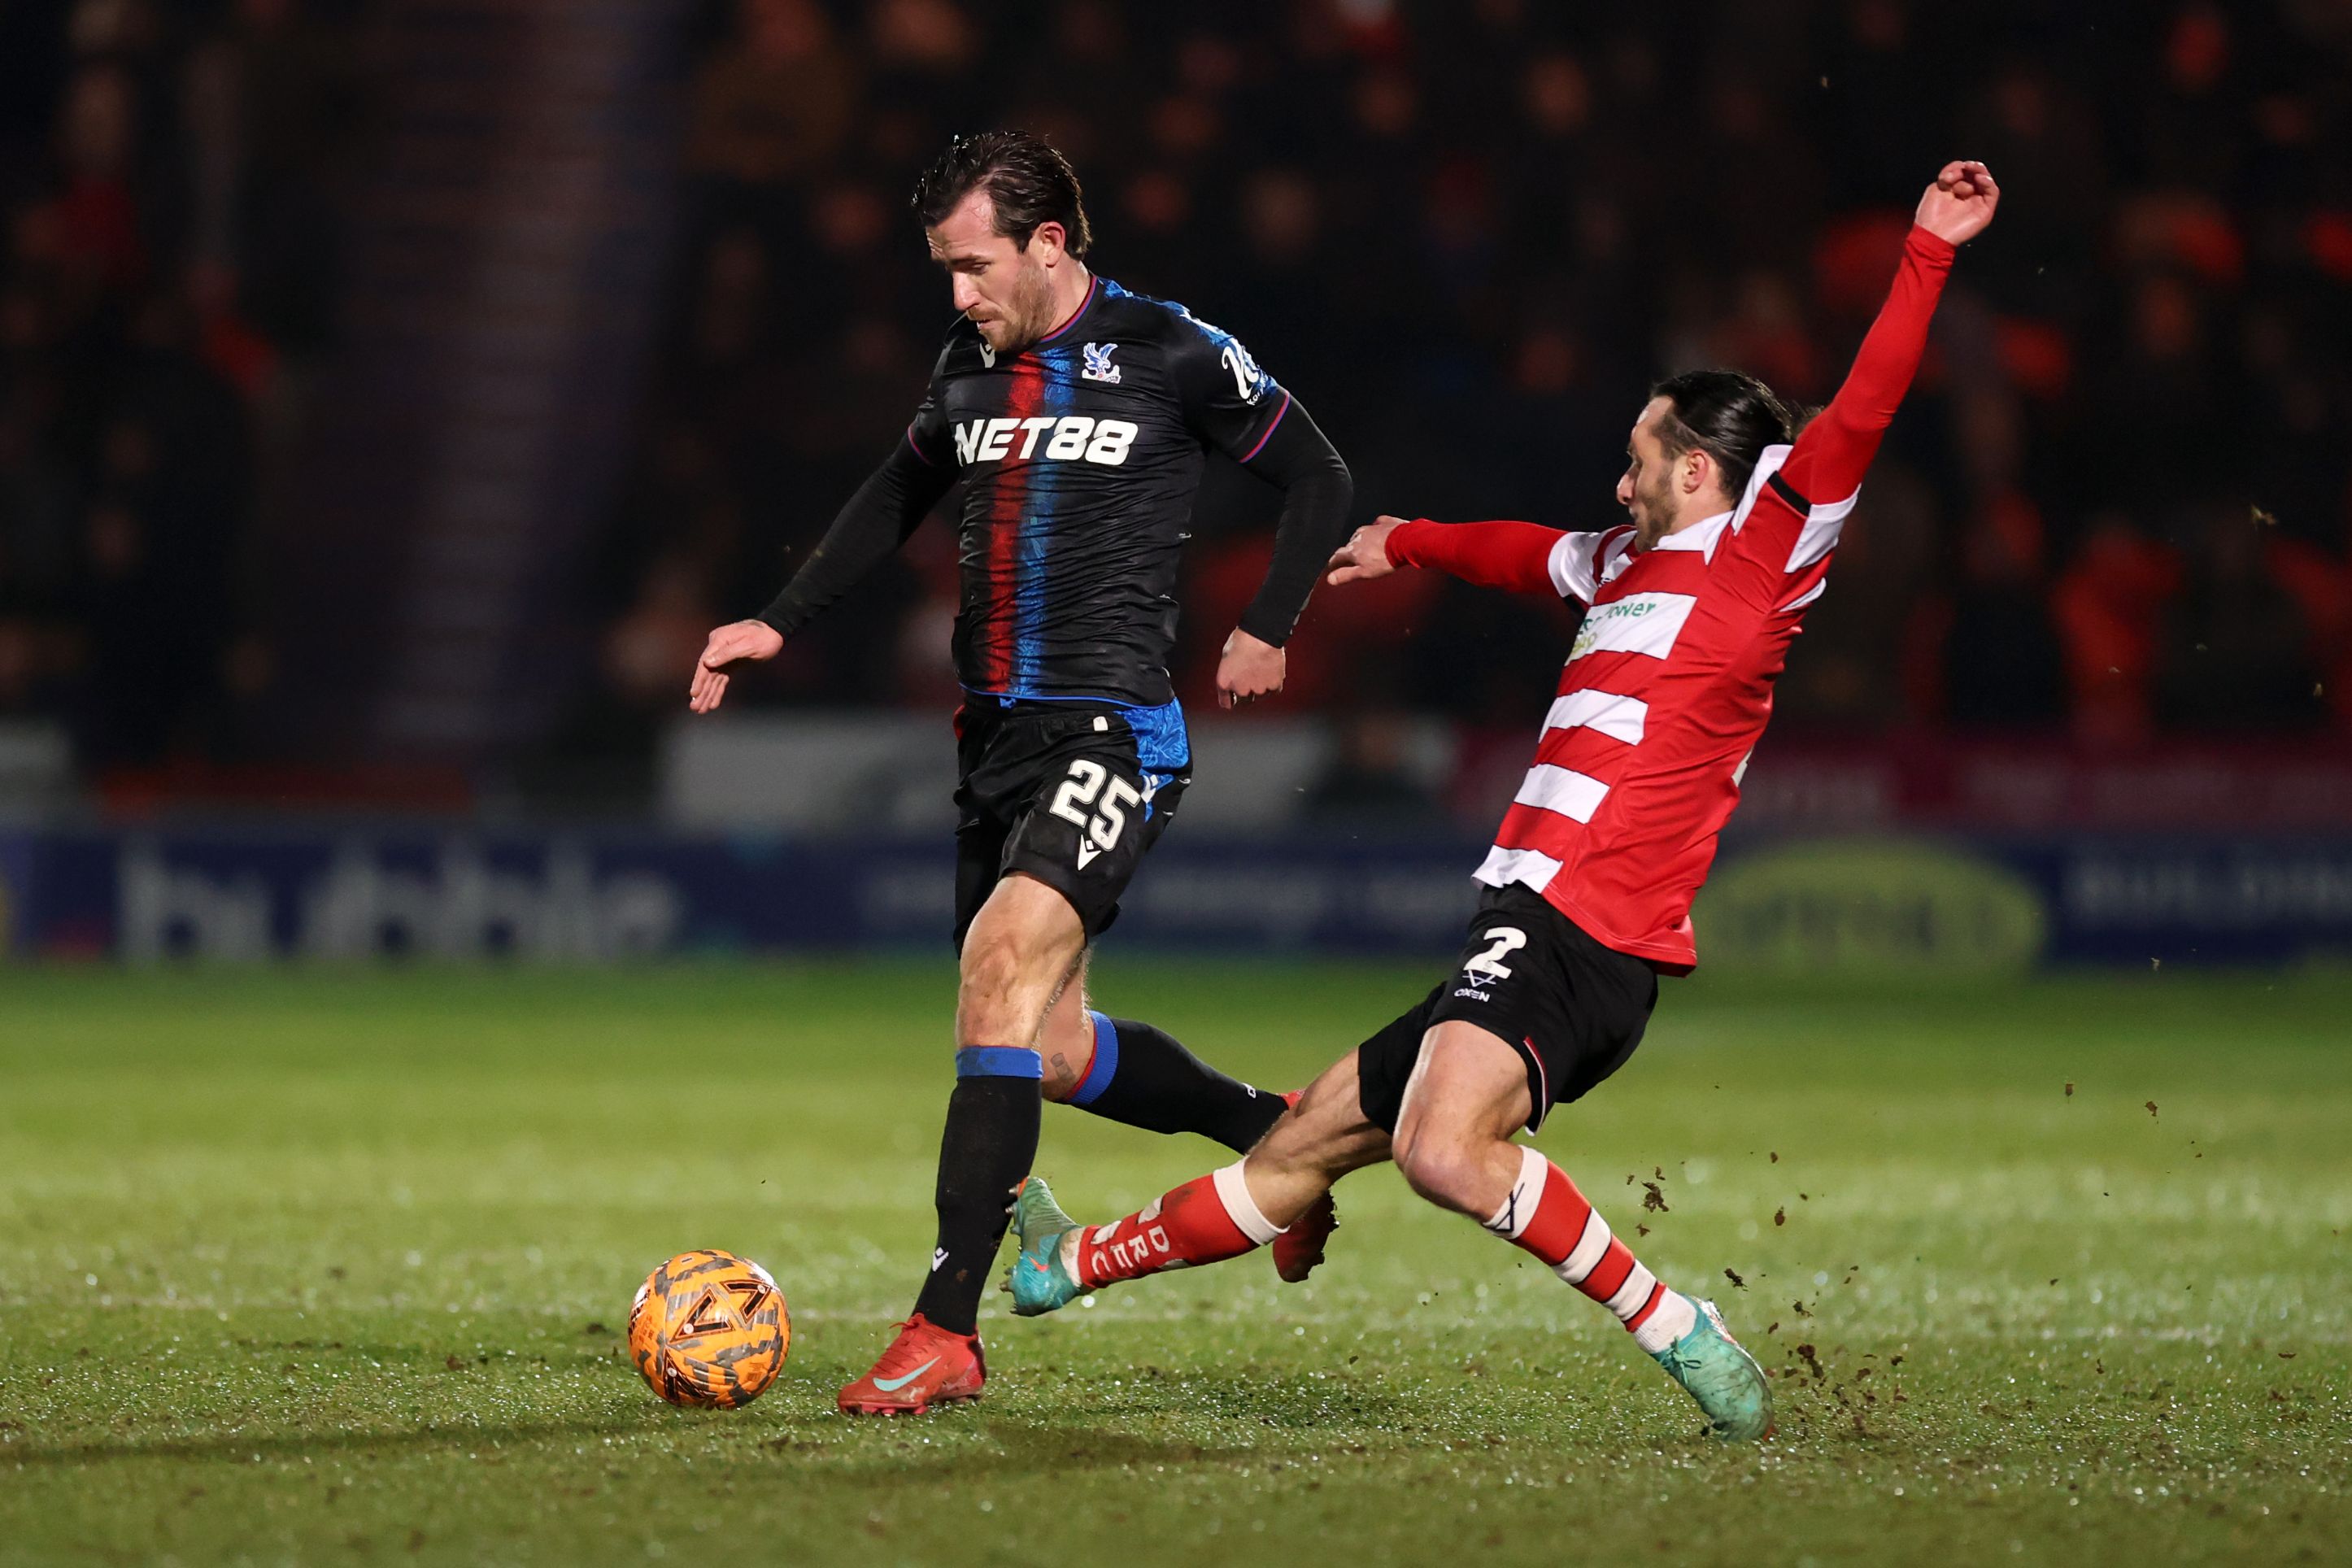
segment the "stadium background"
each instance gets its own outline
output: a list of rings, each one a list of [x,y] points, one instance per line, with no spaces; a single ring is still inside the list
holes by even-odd
[[[1701,929],[1714,959],[1786,965],[2274,959],[2352,944],[2352,450],[2345,446],[2352,237],[2342,14],[2324,5],[1950,7],[1876,0],[1592,11],[1507,0],[1428,9],[1370,0],[1169,7],[792,0],[623,5],[90,0],[0,10],[0,854],[17,953],[519,952],[562,956],[931,941],[944,901],[951,537],[937,525],[703,725],[686,722],[680,693],[705,630],[762,604],[904,420],[949,312],[903,205],[911,174],[951,131],[1011,121],[1053,133],[1087,177],[1106,271],[1234,329],[1312,407],[1355,468],[1360,510],[1603,525],[1625,425],[1648,378],[1695,363],[1738,363],[1801,399],[1825,397],[1875,302],[1921,174],[1956,149],[2026,174],[1956,281],[1931,358],[1788,677]],[[1264,563],[1271,497],[1220,467],[1200,506],[1178,679],[1199,724],[1202,782],[1134,907],[1131,944],[1361,950],[1447,946],[1465,863],[1507,797],[1568,627],[1563,616],[1419,577],[1319,598],[1292,646],[1290,691],[1239,721],[1202,702],[1214,648]]]
[[[884,0],[0,0],[0,1561],[579,1563],[717,1552],[811,1563],[1281,1562],[2320,1562],[2352,1540],[2352,25],[2326,0],[1659,4]],[[1723,360],[1819,398],[1852,352],[1929,171],[1972,154],[2004,181],[1999,224],[1958,265],[1928,357],[1794,659],[1698,921],[1703,968],[1672,988],[1636,1059],[1540,1140],[1678,1288],[1712,1290],[1774,1379],[1780,1436],[1725,1452],[1601,1315],[1378,1171],[1348,1183],[1330,1262],[1298,1288],[1251,1260],[1149,1282],[1034,1325],[985,1304],[989,1399],[913,1425],[842,1421],[834,1392],[868,1365],[925,1253],[955,977],[945,950],[949,538],[937,525],[707,721],[685,721],[687,671],[709,626],[761,605],[901,426],[949,312],[902,205],[913,173],[951,130],[1024,121],[1061,139],[1087,180],[1105,272],[1231,327],[1317,412],[1376,510],[1598,525],[1647,379]],[[1202,700],[1213,651],[1263,563],[1271,498],[1213,468],[1189,560],[1179,683],[1193,707],[1200,778],[1097,963],[1096,994],[1259,1085],[1296,1085],[1419,993],[1458,925],[1570,629],[1566,615],[1412,579],[1319,595],[1291,650],[1292,691],[1230,720]],[[796,1329],[782,1382],[746,1412],[681,1413],[652,1399],[617,1350],[631,1289],[663,1256],[714,1244],[775,1269]],[[1129,1212],[1218,1156],[1203,1145],[1050,1111],[1039,1166],[1086,1215]]]

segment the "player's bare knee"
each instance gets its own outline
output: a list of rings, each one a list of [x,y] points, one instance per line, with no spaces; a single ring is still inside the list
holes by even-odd
[[[1409,1185],[1420,1196],[1441,1206],[1466,1213],[1477,1210],[1486,1171],[1485,1140],[1461,1129],[1437,1126],[1424,1119],[1401,1123],[1392,1143],[1393,1160]]]
[[[968,940],[963,952],[957,1010],[961,1044],[1027,1045],[1036,1027],[1035,1019],[1022,1019],[1021,995],[1029,978],[1027,959],[1019,943],[1009,936],[988,935]]]
[[[1009,996],[1015,988],[1021,969],[1017,954],[1008,943],[969,943],[963,954],[959,987],[958,1005],[960,1012],[993,1005]]]

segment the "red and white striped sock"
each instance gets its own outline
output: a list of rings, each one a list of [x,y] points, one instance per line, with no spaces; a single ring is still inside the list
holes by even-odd
[[[1541,1259],[1562,1279],[1612,1311],[1630,1331],[1643,1350],[1654,1354],[1671,1345],[1696,1327],[1696,1310],[1686,1298],[1663,1285],[1622,1243],[1566,1174],[1533,1148],[1522,1146],[1522,1168],[1508,1197],[1486,1226]]]
[[[1063,1263],[1082,1288],[1089,1289],[1168,1269],[1210,1264],[1244,1254],[1271,1241],[1284,1230],[1267,1221],[1250,1194],[1243,1176],[1244,1162],[1239,1162],[1181,1185],[1139,1212],[1106,1226],[1076,1229],[1063,1240]]]

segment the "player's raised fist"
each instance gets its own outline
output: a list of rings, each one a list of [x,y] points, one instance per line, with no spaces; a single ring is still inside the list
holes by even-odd
[[[1407,520],[1382,514],[1373,524],[1360,528],[1328,562],[1328,582],[1335,585],[1355,581],[1378,579],[1395,571],[1387,553],[1387,541],[1393,529]]]
[[[1974,237],[1991,223],[2000,193],[1988,166],[1977,161],[1958,160],[1947,164],[1923,196],[1914,217],[1916,224],[1956,247]]]
[[[729,682],[728,671],[739,663],[761,661],[774,658],[783,648],[783,637],[772,627],[759,620],[745,620],[721,626],[711,632],[696,667],[690,687],[689,708],[698,714],[714,710],[722,700]]]

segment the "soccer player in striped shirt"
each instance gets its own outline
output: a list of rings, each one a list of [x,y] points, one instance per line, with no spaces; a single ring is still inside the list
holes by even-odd
[[[1696,963],[1689,915],[1806,608],[1821,595],[1831,558],[1869,464],[1914,374],[1955,249],[1990,222],[2000,192],[1982,163],[1953,162],[1922,196],[1892,290],[1835,399],[1793,439],[1790,414],[1762,383],[1723,370],[1684,374],[1659,384],[1635,423],[1616,497],[1631,521],[1601,533],[1560,532],[1517,521],[1446,525],[1382,517],[1333,557],[1332,583],[1373,579],[1407,565],[1446,571],[1478,584],[1572,598],[1588,605],[1528,773],[1476,878],[1486,887],[1459,968],[1417,1005],[1324,1073],[1247,1157],[1107,1226],[1077,1226],[1033,1176],[1014,1208],[1022,1246],[1009,1282],[1020,1314],[1049,1312],[1085,1292],[1164,1268],[1216,1262],[1274,1241],[1349,1171],[1391,1158],[1421,1195],[1480,1221],[1609,1309],[1701,1407],[1719,1437],[1754,1439],[1770,1431],[1769,1384],[1710,1302],[1669,1289],[1640,1263],[1562,1170],[1515,1136],[1538,1128],[1552,1105],[1580,1098],[1622,1065],[1639,1043],[1657,994],[1657,973],[1686,973]]]

